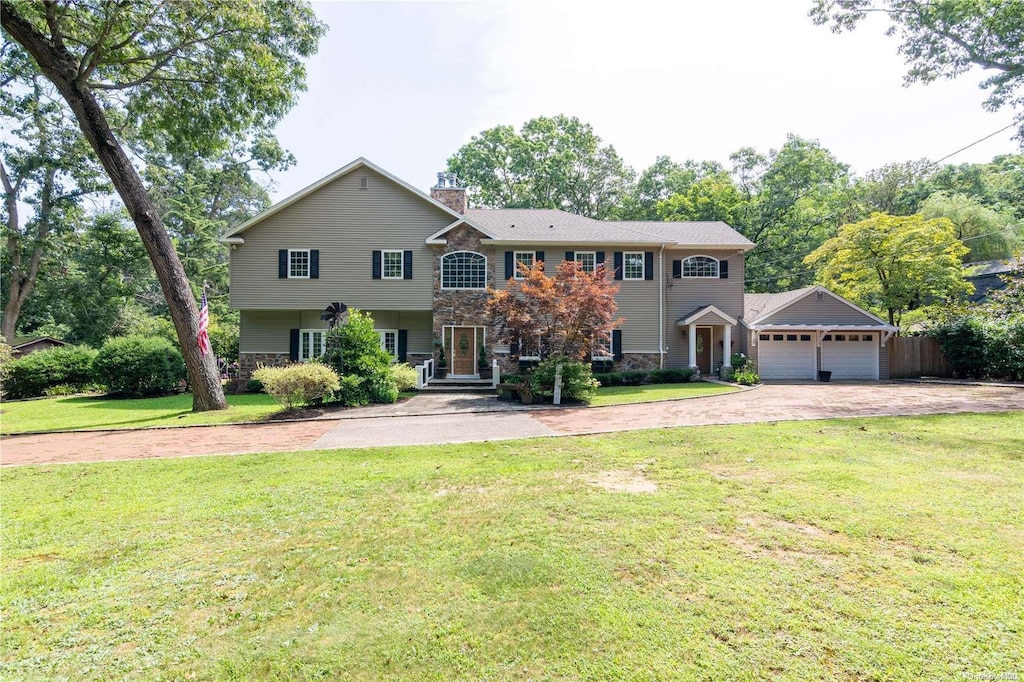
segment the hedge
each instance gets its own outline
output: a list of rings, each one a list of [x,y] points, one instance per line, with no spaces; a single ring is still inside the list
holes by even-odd
[[[58,386],[67,387],[74,391],[81,391],[95,383],[93,361],[97,354],[96,350],[83,346],[66,346],[37,351],[10,362],[9,366],[9,375],[4,387],[7,398],[15,399],[35,397],[46,395],[47,390]]]
[[[129,336],[108,339],[97,354],[94,363],[96,380],[106,385],[111,393],[129,396],[149,396],[169,393],[180,387],[186,378],[186,369],[180,351],[165,339],[154,337]]]

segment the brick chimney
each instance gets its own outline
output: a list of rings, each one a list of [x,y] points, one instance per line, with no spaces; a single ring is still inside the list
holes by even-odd
[[[468,206],[466,188],[458,186],[457,178],[454,173],[437,172],[437,185],[430,190],[430,196],[454,211],[461,214],[465,214]]]

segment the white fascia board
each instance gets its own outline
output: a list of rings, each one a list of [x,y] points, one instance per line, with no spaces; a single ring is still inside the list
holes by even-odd
[[[223,240],[237,235],[337,179],[361,167],[366,167],[380,174],[457,219],[456,222],[463,221],[477,229],[483,231],[481,228],[444,204],[436,200],[421,190],[394,175],[363,157],[360,157],[321,179],[302,189],[247,221],[223,234],[220,239]]]
[[[218,241],[225,244],[233,245],[237,245],[244,244],[244,239],[240,237],[220,237]]]
[[[440,237],[460,225],[466,225],[482,233],[489,239],[493,239],[493,235],[488,232],[482,227],[464,217],[457,213],[454,215],[460,215],[459,219],[431,235],[424,242],[428,244],[447,244],[447,240]]]
[[[642,249],[647,250],[664,245],[660,243],[645,242],[641,243],[631,242],[616,242],[604,240],[598,241],[589,241],[567,238],[569,239],[527,240],[520,239],[512,240],[492,238],[480,240],[483,243],[504,246],[557,246],[561,245],[597,248],[602,246],[607,247],[617,247],[625,249]]]
[[[755,324],[747,325],[750,330],[755,331],[876,331],[896,332],[899,328],[883,323],[878,325],[862,324]]]

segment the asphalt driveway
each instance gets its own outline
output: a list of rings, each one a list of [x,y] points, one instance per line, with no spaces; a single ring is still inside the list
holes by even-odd
[[[1024,410],[1024,387],[895,383],[877,383],[765,385],[754,390],[676,401],[588,408],[506,409],[493,398],[462,398],[457,404],[463,409],[430,406],[436,398],[421,395],[389,410],[381,406],[361,415],[353,411],[341,419],[291,423],[4,437],[0,443],[0,463],[5,465],[74,462],[348,447],[390,446],[500,440],[542,436],[571,435],[650,428],[830,418]]]

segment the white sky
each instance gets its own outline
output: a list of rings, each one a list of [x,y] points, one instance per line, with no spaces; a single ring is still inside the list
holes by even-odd
[[[807,18],[810,0],[709,0],[548,2],[314,2],[315,11],[331,27],[309,67],[308,90],[277,130],[282,143],[299,161],[289,172],[275,174],[274,200],[282,199],[362,155],[419,188],[428,189],[450,155],[479,131],[501,123],[517,127],[533,116],[573,115],[588,123],[638,172],[664,154],[678,161],[712,159],[727,164],[729,154],[746,145],[763,152],[783,145],[787,132],[816,139],[859,174],[887,163],[925,158],[938,159],[1012,122],[1012,111],[985,112],[980,69],[954,80],[903,88],[904,63],[897,53],[898,39],[884,37],[885,22],[874,17],[852,33],[836,35]],[[1011,129],[950,159],[950,163],[979,162],[1019,150]]]

